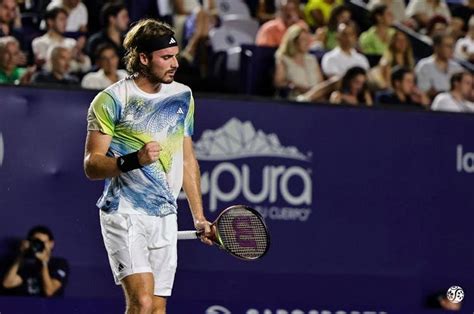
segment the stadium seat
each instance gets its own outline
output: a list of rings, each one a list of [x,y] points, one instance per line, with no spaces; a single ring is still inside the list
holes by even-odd
[[[239,0],[217,0],[217,6],[219,13],[220,16],[222,17],[230,14],[244,16],[250,18],[250,12],[248,6],[243,1]]]
[[[231,29],[237,30],[250,35],[252,38],[256,38],[257,33],[259,28],[259,24],[257,20],[244,16],[232,14],[228,14],[222,18],[222,24],[227,27]]]

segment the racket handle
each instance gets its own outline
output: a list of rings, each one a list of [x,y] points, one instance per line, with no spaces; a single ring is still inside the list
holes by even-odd
[[[177,239],[180,240],[189,240],[198,239],[198,232],[194,230],[189,230],[191,231],[178,231]]]

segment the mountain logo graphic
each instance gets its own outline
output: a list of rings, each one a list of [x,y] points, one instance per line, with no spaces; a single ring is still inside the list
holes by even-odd
[[[304,154],[295,147],[291,146],[286,147],[281,144],[277,135],[272,133],[268,134],[261,130],[257,130],[250,121],[243,122],[236,118],[232,118],[220,128],[213,130],[205,130],[200,138],[194,145],[197,159],[207,161],[227,160],[254,157],[277,157],[297,160],[311,162],[311,152]]]
[[[181,107],[180,107],[177,112],[177,114],[184,114],[184,113]]]
[[[176,40],[172,37],[169,42],[169,44],[173,44],[176,43]]]

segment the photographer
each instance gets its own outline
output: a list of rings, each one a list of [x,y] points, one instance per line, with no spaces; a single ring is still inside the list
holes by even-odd
[[[69,268],[66,260],[61,258],[50,257],[54,246],[54,238],[50,229],[43,226],[36,226],[29,230],[27,240],[22,241],[20,247],[20,251],[13,264],[7,272],[3,280],[2,285],[9,294],[17,295],[53,297],[62,295],[68,278]]]

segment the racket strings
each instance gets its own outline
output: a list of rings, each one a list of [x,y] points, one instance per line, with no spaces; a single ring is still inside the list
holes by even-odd
[[[268,235],[267,230],[262,220],[252,212],[244,208],[234,208],[221,216],[217,224],[217,227],[222,241],[226,249],[234,255],[247,259],[255,259],[265,254],[268,246]]]

